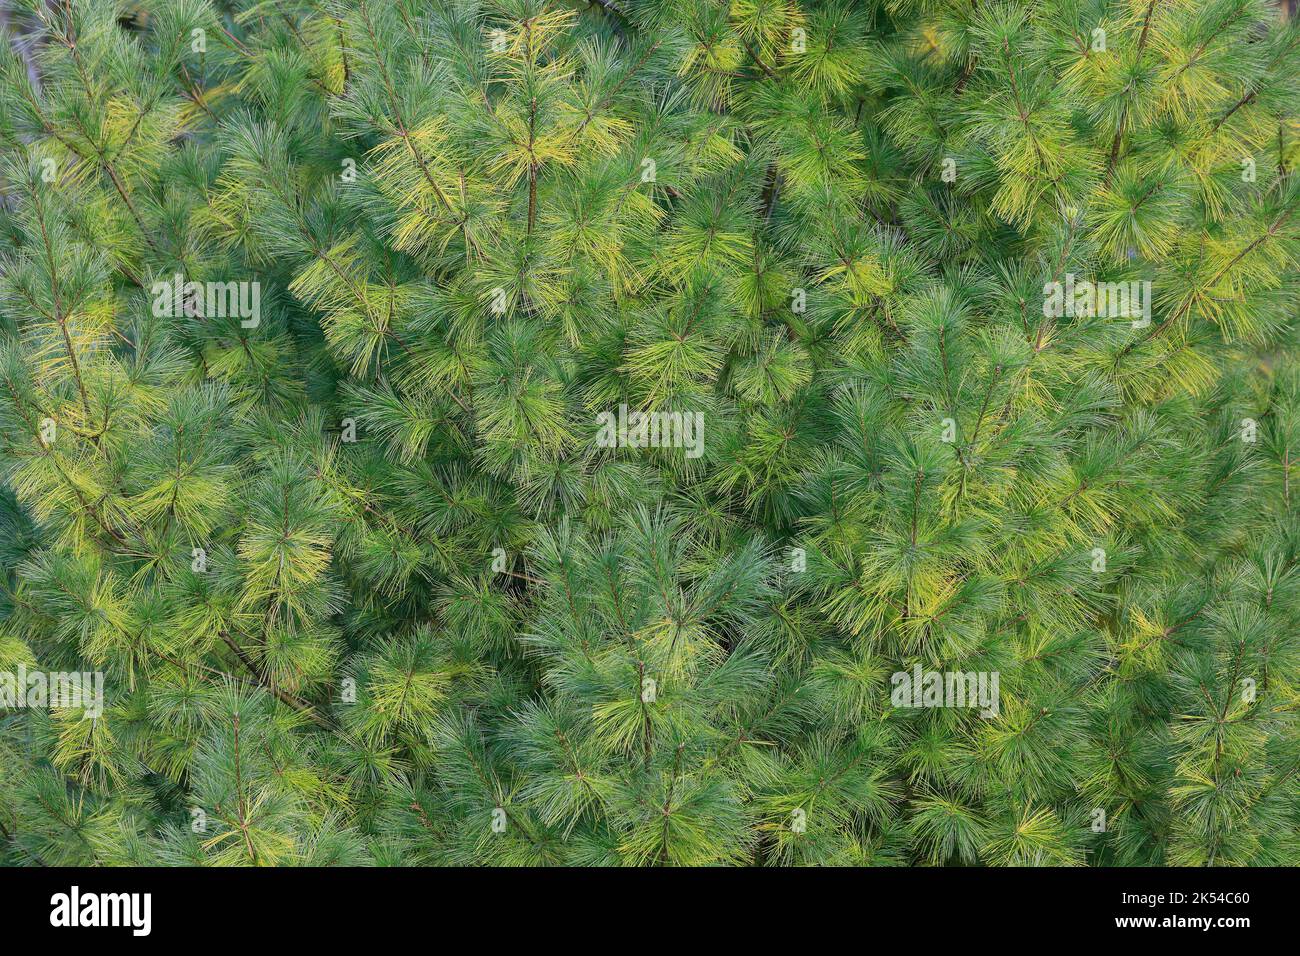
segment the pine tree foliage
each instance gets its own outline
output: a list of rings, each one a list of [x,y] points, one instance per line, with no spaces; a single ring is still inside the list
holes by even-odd
[[[277,0],[24,0],[6,5],[0,104],[0,671],[103,672],[103,714],[68,707],[0,709],[0,860],[15,865],[414,865],[1248,865],[1300,863],[1300,325],[1300,29],[1261,0]],[[999,675],[998,710],[893,705],[893,675],[915,669]],[[1044,310],[1048,286],[1068,280],[1151,283],[1150,321]],[[620,409],[702,417],[702,448],[607,446],[600,415]],[[260,316],[228,315],[156,290],[175,281],[259,284]]]

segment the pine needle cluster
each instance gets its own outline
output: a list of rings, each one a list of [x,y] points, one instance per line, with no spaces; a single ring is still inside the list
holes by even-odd
[[[11,0],[0,53],[0,672],[101,673],[104,705],[0,707],[0,863],[56,865],[1295,865],[1300,864],[1300,137],[1300,28],[1259,0]],[[922,673],[994,676],[994,707],[899,705],[898,681]],[[1079,288],[1133,292],[1122,315]],[[613,421],[664,422],[656,442]]]

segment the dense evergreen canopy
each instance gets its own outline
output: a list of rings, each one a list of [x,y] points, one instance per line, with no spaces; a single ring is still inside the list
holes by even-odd
[[[0,671],[102,672],[105,707],[0,708],[0,861],[21,864],[1300,864],[1300,369],[1300,127],[1300,30],[1262,0],[267,0],[24,0],[7,4],[0,90]],[[998,675],[997,709],[895,706],[893,675],[915,670]],[[699,450],[600,438],[619,408],[701,426]],[[1149,291],[1149,317],[1050,305],[1053,282]],[[258,295],[256,312],[214,308],[201,292],[227,282]]]

